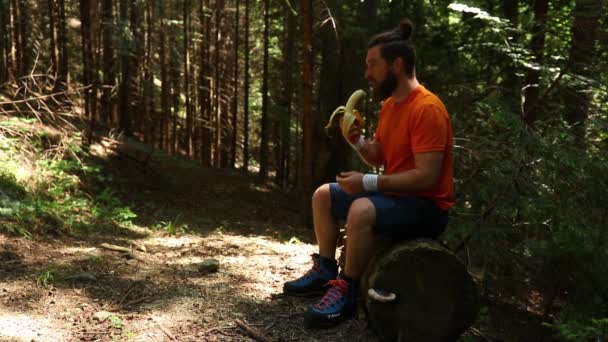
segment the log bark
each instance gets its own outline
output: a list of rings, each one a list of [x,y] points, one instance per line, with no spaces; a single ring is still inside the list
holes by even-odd
[[[379,242],[377,254],[372,258],[362,279],[361,285],[370,327],[385,341],[454,341],[473,324],[479,309],[479,293],[477,287],[465,266],[455,255],[435,241],[423,239],[403,242],[397,244],[386,241]],[[372,299],[367,295],[369,288],[388,290],[396,295],[395,302],[381,303]]]

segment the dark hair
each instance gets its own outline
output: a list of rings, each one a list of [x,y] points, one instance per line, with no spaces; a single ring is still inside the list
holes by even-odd
[[[381,33],[371,38],[368,44],[368,49],[376,46],[380,46],[380,51],[381,55],[388,63],[392,63],[397,57],[401,57],[406,67],[406,73],[410,78],[414,75],[416,56],[415,48],[412,43],[411,39],[414,27],[413,23],[409,19],[405,19],[400,22],[400,26],[395,29]]]

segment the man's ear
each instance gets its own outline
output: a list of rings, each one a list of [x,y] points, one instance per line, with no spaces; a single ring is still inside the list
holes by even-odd
[[[397,74],[399,74],[405,71],[405,63],[402,57],[396,57],[391,65],[391,70]]]

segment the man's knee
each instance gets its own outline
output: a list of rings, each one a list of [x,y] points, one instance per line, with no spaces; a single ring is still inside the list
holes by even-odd
[[[375,221],[376,210],[372,202],[367,198],[359,198],[352,203],[349,210],[348,214],[347,223],[348,229],[371,228],[371,226]]]
[[[312,198],[312,202],[313,208],[325,208],[329,209],[331,205],[331,201],[330,188],[329,184],[324,184],[318,188],[313,194]]]

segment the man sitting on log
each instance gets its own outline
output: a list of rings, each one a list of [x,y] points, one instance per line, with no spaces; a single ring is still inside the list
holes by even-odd
[[[302,277],[284,284],[284,294],[302,296],[324,294],[318,303],[310,306],[305,316],[305,326],[311,328],[333,325],[354,314],[359,281],[372,254],[374,237],[381,236],[396,240],[419,238],[435,238],[443,232],[448,222],[448,209],[454,205],[452,146],[453,134],[449,115],[442,101],[418,82],[415,73],[416,52],[411,42],[413,24],[405,19],[397,29],[382,33],[372,38],[368,45],[365,76],[373,90],[374,100],[383,102],[374,138],[367,141],[362,137],[360,127],[354,124],[348,135],[348,141],[358,152],[364,161],[374,166],[384,166],[384,174],[364,174],[352,171],[340,173],[336,178],[337,182],[323,185],[316,190],[312,198],[314,227],[320,254],[313,254],[313,267]],[[348,243],[344,268],[339,274],[335,254],[339,229],[337,221],[346,220]]]

